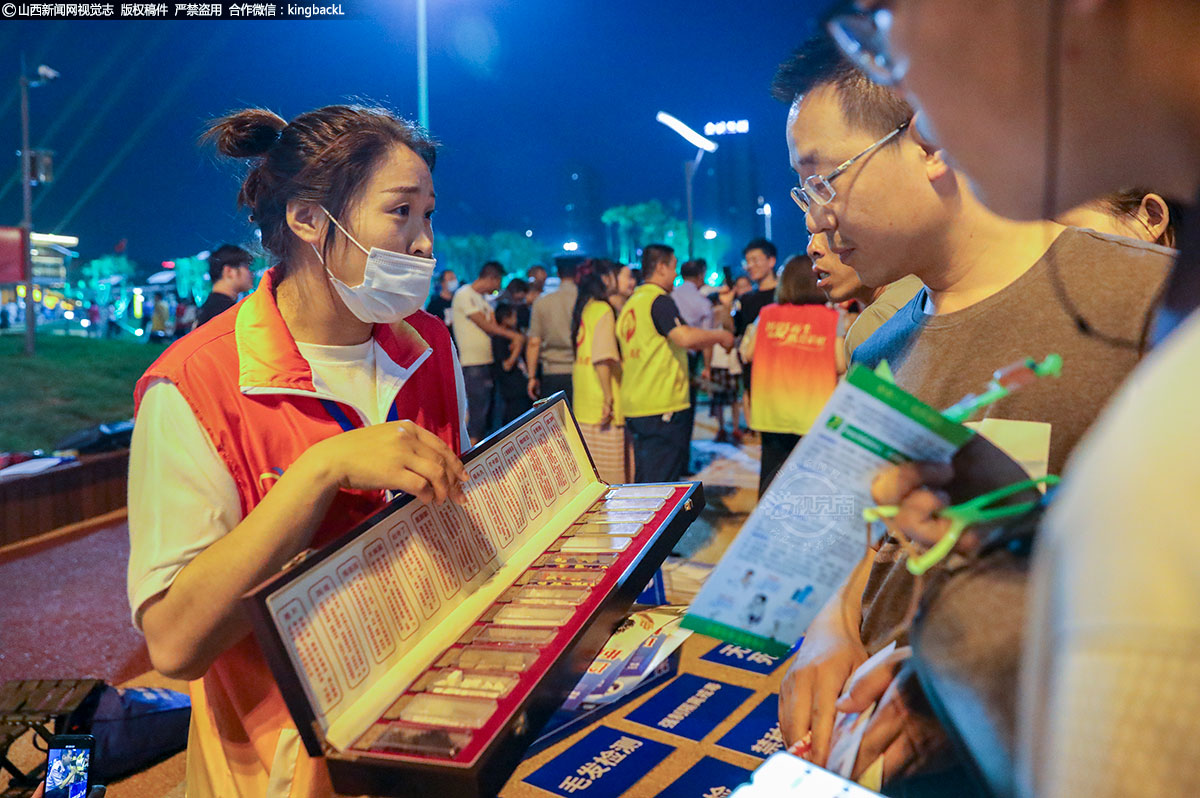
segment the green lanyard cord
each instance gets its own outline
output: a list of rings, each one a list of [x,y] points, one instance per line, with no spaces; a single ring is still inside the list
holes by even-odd
[[[995,503],[1021,492],[1041,485],[1052,486],[1059,483],[1060,479],[1057,475],[1048,475],[1002,487],[962,503],[945,508],[937,515],[950,521],[950,525],[944,536],[920,556],[908,558],[906,565],[908,571],[914,575],[922,575],[944,559],[953,549],[966,529],[973,525],[1022,515],[1034,509],[1039,502],[1024,502],[1018,504],[994,507]],[[895,517],[900,509],[895,504],[863,509],[863,518],[869,522]]]

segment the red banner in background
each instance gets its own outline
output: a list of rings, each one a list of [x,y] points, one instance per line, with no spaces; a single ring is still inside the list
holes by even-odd
[[[19,227],[0,227],[0,284],[24,282],[25,278],[24,270],[25,254],[28,246],[25,240],[24,230]]]

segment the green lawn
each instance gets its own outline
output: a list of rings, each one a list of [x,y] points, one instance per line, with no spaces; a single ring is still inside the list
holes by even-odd
[[[133,413],[132,393],[135,381],[163,350],[162,345],[39,334],[36,345],[37,354],[31,359],[24,355],[24,337],[18,334],[0,335],[0,451],[15,451],[50,447],[73,432],[104,422],[131,418]]]

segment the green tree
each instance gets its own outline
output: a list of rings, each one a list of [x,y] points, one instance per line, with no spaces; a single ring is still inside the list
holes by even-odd
[[[619,259],[623,262],[632,262],[636,255],[636,250],[652,243],[663,243],[674,247],[686,258],[687,232],[686,223],[670,214],[657,199],[645,202],[624,206],[615,206],[606,210],[601,217],[601,221],[610,227],[615,226],[618,240]]]
[[[87,287],[94,290],[104,281],[111,277],[118,276],[124,279],[133,275],[137,268],[136,263],[126,256],[119,254],[115,254],[94,259],[82,265],[81,274]]]
[[[486,237],[478,234],[459,236],[439,236],[434,250],[440,266],[454,271],[462,283],[475,279],[483,262],[495,260],[503,264],[508,274],[523,275],[530,265],[547,261],[552,253],[551,248],[542,242],[514,231],[498,231]]]
[[[492,235],[494,250],[497,254],[496,259],[502,262],[510,274],[521,276],[526,274],[530,266],[540,263],[545,265],[554,253],[553,249],[543,242],[520,233],[509,231],[500,231]]]
[[[208,260],[197,257],[175,258],[176,289],[180,297],[190,299],[194,302],[199,303],[203,301],[212,290],[205,278],[208,272]]]
[[[458,236],[439,236],[436,241],[434,252],[440,267],[453,270],[463,284],[475,278],[481,265],[492,257],[488,238],[478,233]]]
[[[601,217],[601,221],[609,228],[610,243],[615,244],[619,261],[625,263],[631,262],[634,255],[634,225],[633,220],[629,213],[629,206],[618,205],[605,210]],[[615,242],[611,241],[615,230]]]
[[[102,302],[107,302],[116,298],[120,293],[110,278],[117,277],[126,282],[136,273],[138,267],[134,261],[123,254],[115,254],[94,259],[85,263],[80,267],[79,298],[85,297]]]

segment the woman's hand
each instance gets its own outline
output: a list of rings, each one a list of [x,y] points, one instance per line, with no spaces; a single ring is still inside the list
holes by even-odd
[[[441,503],[449,499],[462,504],[466,499],[461,484],[470,478],[458,457],[440,438],[410,420],[374,425],[338,434],[312,446],[304,455],[323,475],[325,484],[341,489],[362,490],[400,490],[415,496],[424,503]]]
[[[606,427],[612,423],[614,416],[613,398],[605,398],[602,405],[602,409],[600,421],[600,427]]]

